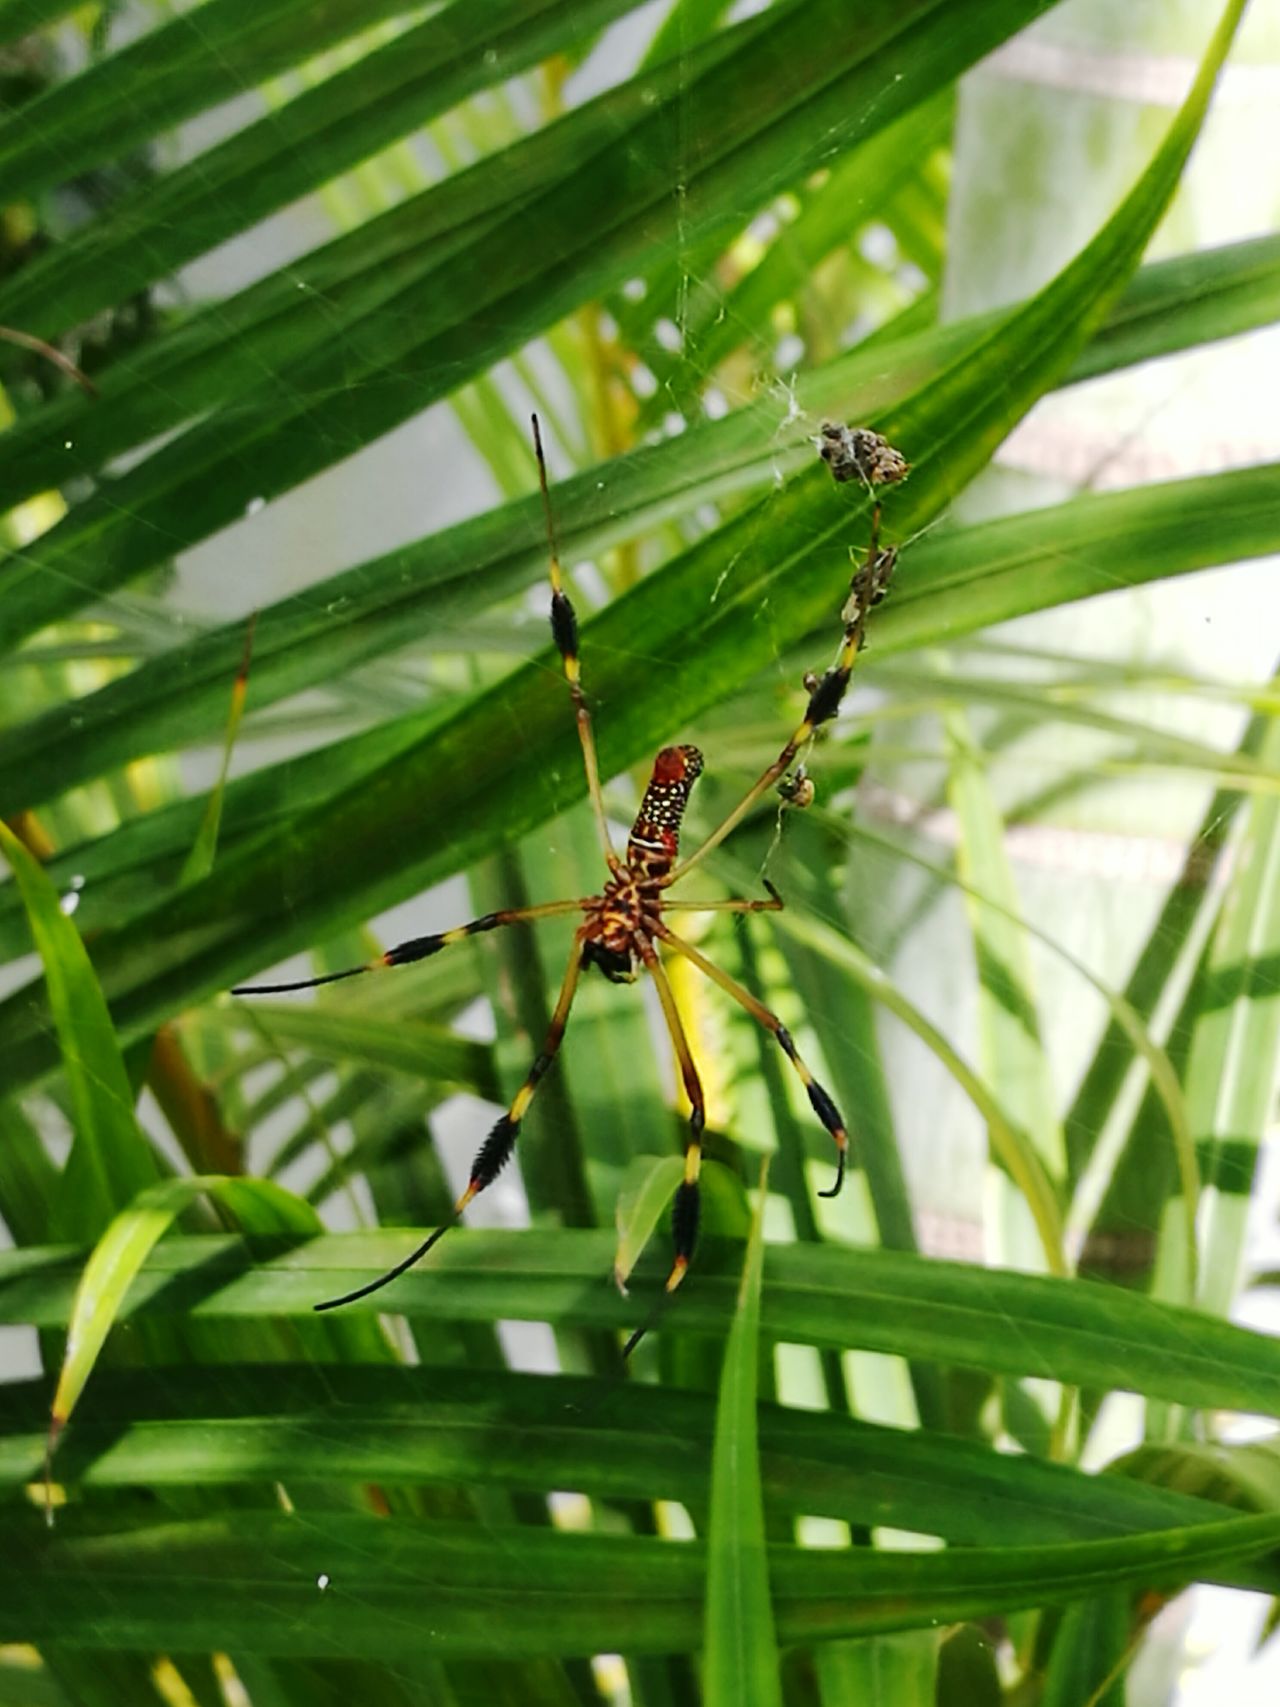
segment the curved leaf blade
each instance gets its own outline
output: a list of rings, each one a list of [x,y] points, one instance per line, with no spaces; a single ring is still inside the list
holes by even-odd
[[[762,1330],[775,1341],[868,1350],[1109,1391],[1136,1391],[1186,1404],[1280,1416],[1280,1341],[1186,1309],[1108,1286],[828,1245],[766,1248]],[[457,1321],[534,1320],[628,1331],[636,1322],[636,1297],[657,1296],[665,1264],[623,1300],[612,1284],[613,1235],[608,1231],[482,1232],[459,1228],[422,1265],[398,1278],[394,1292],[351,1306],[352,1313],[394,1310]],[[387,1271],[422,1240],[422,1231],[400,1229],[326,1237],[278,1254],[231,1239],[167,1238],[150,1253],[126,1305],[129,1317],[189,1311],[195,1317],[310,1315],[316,1301],[354,1288]],[[0,1322],[64,1327],[83,1256],[65,1247],[0,1252]],[[732,1312],[741,1247],[707,1241],[678,1299],[681,1324],[696,1332],[722,1332]]]
[[[70,918],[64,914],[56,890],[27,847],[0,820],[0,844],[26,908],[34,941],[43,963],[49,1009],[67,1075],[76,1137],[61,1180],[58,1202],[50,1219],[51,1230],[63,1237],[87,1238],[99,1233],[115,1209],[161,1179],[155,1156],[139,1130],[134,1113],[134,1099],[107,1007],[84,945]]]
[[[520,73],[637,4],[637,0],[490,0],[480,16],[464,3],[442,7],[380,47],[138,191],[58,246],[58,256],[34,260],[21,276],[0,284],[0,301],[23,326],[43,325],[54,336],[168,274],[417,130],[478,92]],[[55,87],[45,99],[59,108],[51,138],[34,138],[36,163],[65,136],[68,150],[111,151],[119,145],[112,109],[125,108],[130,126],[153,127],[148,103],[138,104],[128,56],[162,36],[158,31],[74,81]],[[296,21],[277,51],[249,61],[255,84],[323,48],[314,0],[283,0]],[[339,0],[338,30],[348,32],[376,24],[379,13],[409,11],[405,0],[379,0],[375,6]],[[195,48],[181,55],[198,95],[219,88],[197,35]],[[20,144],[34,141],[24,124],[8,163],[11,178],[31,168]],[[211,0],[213,10],[263,13],[261,0]],[[191,349],[187,327],[175,339],[177,350]],[[68,136],[67,114],[76,116],[78,136]],[[85,82],[92,77],[96,99],[87,98]],[[166,105],[174,113],[179,92],[176,88]],[[191,26],[179,17],[174,34]],[[259,286],[240,297],[266,295]]]
[[[684,1160],[678,1156],[657,1157],[635,1157],[628,1167],[616,1199],[615,1216],[617,1243],[613,1263],[614,1282],[625,1293],[628,1279],[674,1196],[684,1172]]]
[[[131,1526],[115,1513],[96,1523],[86,1512],[44,1536],[31,1524],[0,1561],[0,1638],[94,1649],[125,1647],[176,1653],[222,1650],[262,1654],[410,1658],[421,1655],[425,1591],[433,1654],[502,1657],[689,1651],[698,1644],[704,1549],[646,1539],[566,1534],[550,1530],[416,1522],[320,1511],[284,1515],[241,1510],[223,1518]],[[1060,1546],[954,1550],[940,1554],[770,1550],[782,1640],[803,1644],[1076,1599],[1106,1586],[1177,1584],[1215,1573],[1280,1542],[1280,1517],[1239,1517],[1184,1530]]]
[[[0,202],[16,201],[77,177],[221,101],[226,100],[355,33],[405,9],[405,0],[330,0],[318,8],[312,0],[205,0],[190,13],[176,16],[87,67],[77,76],[57,83],[0,123]]]
[[[51,1409],[49,1452],[67,1423],[93,1369],[110,1330],[118,1318],[126,1293],[151,1250],[181,1212],[198,1196],[208,1195],[227,1209],[246,1232],[268,1233],[280,1231],[313,1235],[322,1225],[312,1207],[271,1181],[229,1176],[203,1176],[167,1180],[140,1193],[136,1201],[114,1218],[93,1249],[76,1292],[70,1315],[63,1361]]]
[[[427,1483],[527,1490],[569,1487],[601,1500],[674,1499],[701,1510],[707,1506],[715,1400],[706,1393],[611,1380],[444,1367],[374,1367],[364,1364],[219,1365],[216,1369],[99,1370],[92,1406],[82,1408],[60,1446],[64,1480],[101,1488],[283,1482]],[[1129,1474],[1100,1476],[937,1432],[895,1429],[839,1415],[761,1402],[758,1408],[760,1470],[766,1508],[772,1517],[818,1516],[908,1531],[966,1545],[1099,1538],[1217,1519],[1236,1510],[1274,1510],[1274,1470],[1248,1451],[1155,1463],[1140,1457]],[[43,1381],[0,1387],[0,1486],[16,1488],[39,1474],[48,1392]],[[1242,1498],[1262,1477],[1266,1476],[1267,1499]]]

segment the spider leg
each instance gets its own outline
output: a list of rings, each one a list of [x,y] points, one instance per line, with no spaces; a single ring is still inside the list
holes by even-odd
[[[702,1155],[701,1137],[705,1126],[705,1101],[701,1083],[670,983],[650,940],[637,932],[637,948],[656,988],[690,1105],[690,1133],[686,1149],[684,1175],[674,1198],[672,1224],[675,1256],[664,1290],[668,1295],[676,1289],[686,1274],[696,1244],[700,1206],[699,1179]],[[625,1362],[657,1317],[653,1315],[627,1339],[622,1355]]]
[[[417,1264],[458,1221],[468,1204],[492,1183],[511,1156],[519,1135],[521,1123],[541,1081],[560,1047],[581,972],[584,944],[582,932],[576,933],[557,1002],[541,1050],[505,1113],[499,1117],[474,1158],[467,1187],[457,1201],[450,1217],[406,1258],[378,1278],[342,1296],[313,1306],[319,1312],[340,1307],[376,1292]]]
[[[549,555],[549,575],[552,591],[550,619],[554,639],[560,652],[573,703],[591,804],[604,857],[611,872],[618,873],[622,864],[612,845],[605,813],[591,715],[581,686],[577,620],[573,605],[564,590],[562,570],[558,554],[546,466],[537,414],[532,419],[534,443],[545,516]]]
[[[784,910],[784,902],[773,884],[767,878],[761,880],[769,893],[769,899],[747,898],[720,899],[708,901],[686,900],[663,900],[662,907],[664,912],[674,910],[702,913],[719,912],[748,913]]]
[[[871,538],[865,562],[855,571],[843,613],[844,633],[835,662],[813,686],[804,716],[782,749],[729,814],[694,851],[677,864],[661,883],[664,888],[677,882],[733,831],[755,803],[785,772],[819,726],[837,715],[864,639],[867,612],[882,593],[896,557],[896,548],[879,549],[881,506],[878,500],[873,506]]]
[[[638,936],[639,952],[656,987],[690,1107],[689,1125],[690,1131],[686,1149],[684,1176],[677,1191],[673,1209],[674,1263],[665,1288],[669,1292],[676,1288],[686,1273],[696,1240],[699,1215],[699,1181],[702,1153],[702,1134],[705,1127],[705,1101],[700,1079],[669,981],[657,953],[645,937]]]
[[[368,963],[315,978],[277,984],[233,987],[231,995],[275,995],[313,988],[381,969],[409,964],[427,958],[465,938],[507,925],[527,922],[583,910],[590,904],[583,898],[492,912],[463,925],[400,943]]]
[[[658,923],[651,923],[649,928],[674,951],[685,957],[750,1013],[763,1027],[772,1032],[803,1083],[812,1108],[837,1145],[837,1173],[833,1187],[818,1194],[824,1197],[834,1197],[839,1194],[843,1183],[848,1146],[848,1134],[842,1117],[829,1093],[817,1082],[801,1057],[789,1032],[778,1017],[741,984],[690,944]]]

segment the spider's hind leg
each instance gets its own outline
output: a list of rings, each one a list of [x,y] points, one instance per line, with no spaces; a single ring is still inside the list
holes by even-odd
[[[673,950],[689,960],[744,1008],[764,1027],[774,1035],[802,1082],[813,1110],[835,1142],[837,1149],[837,1172],[833,1185],[817,1195],[830,1198],[840,1194],[844,1179],[849,1140],[844,1120],[832,1097],[816,1079],[800,1055],[790,1033],[777,1016],[740,983],[681,937],[659,925],[654,928],[657,935]]]
[[[379,1290],[420,1261],[459,1219],[470,1202],[494,1181],[514,1152],[523,1118],[542,1078],[550,1067],[562,1041],[583,962],[584,942],[580,929],[574,940],[558,998],[542,1048],[506,1111],[497,1120],[476,1154],[467,1186],[455,1204],[452,1215],[403,1261],[371,1282],[351,1292],[316,1305],[315,1310],[325,1311],[342,1306]]]
[[[689,1134],[686,1148],[684,1174],[673,1201],[672,1226],[674,1261],[664,1289],[668,1295],[677,1288],[686,1274],[695,1249],[700,1217],[700,1176],[702,1156],[702,1136],[705,1126],[705,1100],[700,1080],[669,982],[657,953],[646,938],[638,937],[639,952],[655,984],[690,1105]],[[647,1323],[628,1339],[623,1355],[627,1357],[651,1324]]]

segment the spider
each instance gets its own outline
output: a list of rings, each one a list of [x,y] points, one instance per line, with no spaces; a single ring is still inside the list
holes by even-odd
[[[885,594],[896,550],[879,548],[880,503],[873,508],[871,541],[865,562],[856,568],[842,616],[845,630],[835,662],[821,677],[806,677],[809,700],[803,718],[778,754],[732,810],[693,852],[679,858],[679,834],[693,785],[705,766],[702,752],[693,745],[664,746],[658,753],[622,857],[613,848],[602,793],[591,714],[582,688],[576,614],[564,587],[539,424],[535,414],[532,427],[548,539],[551,626],[573,704],[593,816],[608,876],[599,894],[491,912],[463,925],[401,943],[368,964],[297,982],[236,987],[236,995],[287,993],[425,959],[474,934],[560,915],[582,914],[544,1044],[522,1084],[481,1145],[450,1217],[401,1262],[365,1285],[314,1306],[318,1312],[338,1308],[381,1290],[424,1258],[477,1195],[491,1185],[513,1153],[526,1112],[561,1045],[580,976],[593,967],[614,983],[632,983],[645,971],[656,988],[690,1108],[684,1170],[671,1212],[674,1257],[664,1290],[673,1293],[687,1273],[697,1238],[705,1105],[701,1082],[657,945],[691,962],[773,1035],[806,1089],[813,1111],[834,1140],[837,1156],[835,1182],[819,1196],[835,1197],[842,1187],[849,1140],[845,1122],[832,1097],[814,1078],[783,1022],[745,987],[669,928],[663,916],[676,911],[746,913],[781,910],[782,898],[766,878],[767,897],[702,901],[670,900],[667,892],[724,841],[772,784],[790,804],[807,805],[814,788],[802,765],[793,779],[784,775],[800,751],[839,708],[864,639],[866,614]],[[874,432],[825,425],[821,444],[823,459],[831,461],[828,447],[850,433],[858,449],[856,471],[868,487],[902,479],[908,465]],[[853,479],[854,466],[832,466],[836,480]],[[632,1335],[625,1352],[632,1350],[644,1329]]]

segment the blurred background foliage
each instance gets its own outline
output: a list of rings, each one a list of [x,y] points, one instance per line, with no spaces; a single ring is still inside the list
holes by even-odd
[[[488,0],[208,0],[187,7],[0,0],[1,811],[9,880],[0,883],[0,1252],[1,1703],[697,1703],[1145,1704],[1274,1687],[1280,1351],[1265,1332],[1276,1277],[1274,1117],[1280,901],[1276,687],[1280,262],[1275,9],[1166,0],[891,0]],[[833,650],[869,495],[831,482],[813,447],[824,418],[877,425],[914,465],[884,509],[901,561],[840,718],[803,756],[818,796],[804,813],[770,796],[689,883],[691,896],[784,892],[780,916],[684,918],[699,946],[776,1008],[851,1119],[854,1170],[829,1202],[830,1145],[769,1036],[680,961],[669,968],[709,1099],[706,1235],[687,1284],[628,1366],[618,1352],[667,1272],[664,1208],[687,1118],[650,993],[587,979],[512,1166],[430,1259],[372,1306],[317,1320],[312,1305],[387,1268],[450,1209],[477,1143],[539,1048],[569,942],[563,921],[490,935],[396,973],[251,1005],[225,992],[275,966],[313,977],[502,905],[591,893],[602,877],[565,687],[546,633],[546,551],[527,416],[542,416],[612,817],[626,825],[658,745],[695,739],[709,757],[685,833],[707,832],[776,753]],[[658,1220],[624,1297],[610,1279],[620,1233],[630,1258]]]

